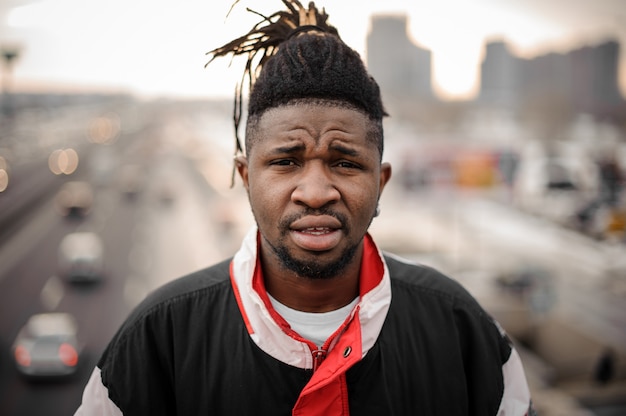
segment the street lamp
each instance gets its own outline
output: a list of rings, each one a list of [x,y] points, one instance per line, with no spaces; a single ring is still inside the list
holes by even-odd
[[[13,65],[19,56],[19,47],[11,45],[0,46],[0,51],[2,59],[3,67],[2,92],[3,102],[3,107],[2,109],[4,114],[10,114],[12,110],[10,104],[10,87]]]

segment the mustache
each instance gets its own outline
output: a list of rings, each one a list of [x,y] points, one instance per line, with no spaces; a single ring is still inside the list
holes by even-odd
[[[316,209],[306,207],[302,212],[294,213],[287,216],[280,220],[278,225],[281,230],[285,233],[290,228],[290,224],[299,219],[306,216],[323,216],[321,215],[331,216],[337,219],[341,224],[342,228],[346,229],[346,232],[349,228],[348,223],[348,219],[346,215],[336,212],[329,207]]]

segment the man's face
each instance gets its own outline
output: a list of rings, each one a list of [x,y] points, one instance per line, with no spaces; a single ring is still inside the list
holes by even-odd
[[[251,207],[262,237],[261,253],[267,253],[263,261],[278,261],[282,267],[308,278],[330,278],[337,275],[355,259],[355,253],[360,253],[363,238],[373,218],[381,191],[391,176],[391,168],[387,163],[381,165],[377,147],[367,136],[370,122],[366,116],[355,110],[317,105],[291,105],[268,110],[261,118],[247,160],[241,159],[237,165],[248,193]]]

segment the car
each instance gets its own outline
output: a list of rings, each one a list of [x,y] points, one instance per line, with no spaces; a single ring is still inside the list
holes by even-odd
[[[595,195],[598,185],[598,174],[597,167],[587,158],[560,157],[542,157],[532,158],[528,157],[522,160],[514,182],[514,201],[515,205],[525,211],[543,218],[554,221],[558,224],[567,225],[571,222],[571,218],[579,211],[582,202],[587,201]]]
[[[62,215],[68,217],[84,217],[91,211],[94,199],[94,194],[91,186],[88,182],[76,180],[78,181],[69,181],[63,184],[56,196],[56,200],[57,206]]]
[[[103,275],[104,264],[103,260],[104,250],[104,245],[102,239],[97,233],[90,231],[78,231],[67,234],[61,241],[58,250],[58,256],[59,272],[61,276],[71,282],[92,282],[100,280]]]
[[[77,372],[81,353],[78,337],[78,326],[75,317],[69,313],[59,312],[33,314],[20,330],[12,347],[13,357],[18,371],[28,378],[70,377]]]

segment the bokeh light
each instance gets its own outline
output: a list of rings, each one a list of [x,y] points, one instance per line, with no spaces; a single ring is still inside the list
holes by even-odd
[[[65,149],[57,149],[52,152],[48,160],[48,164],[51,171],[56,175],[60,175],[62,174],[69,175],[75,172],[78,166],[79,160],[78,152],[72,148],[67,148]]]

